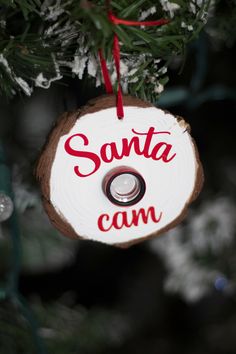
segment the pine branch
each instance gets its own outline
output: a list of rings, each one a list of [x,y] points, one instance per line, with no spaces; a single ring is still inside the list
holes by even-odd
[[[85,73],[94,79],[94,85],[100,85],[102,80],[98,57],[98,50],[102,48],[113,78],[114,66],[112,62],[112,45],[114,32],[116,32],[121,42],[122,68],[122,84],[124,90],[137,95],[154,101],[167,81],[166,66],[174,55],[183,53],[186,44],[196,36],[205,24],[210,0],[203,0],[200,6],[197,0],[174,0],[170,1],[164,0],[157,2],[153,0],[136,0],[130,4],[129,0],[111,1],[111,9],[119,18],[134,20],[155,20],[162,17],[170,19],[170,23],[161,27],[136,27],[121,25],[114,26],[109,20],[104,0],[96,0],[92,1],[84,0],[57,1],[49,0],[16,0],[12,1],[0,0],[0,13],[1,17],[0,26],[0,92],[12,97],[18,90],[30,95],[35,86],[48,88],[52,81],[60,80],[66,73],[76,75],[81,79]]]

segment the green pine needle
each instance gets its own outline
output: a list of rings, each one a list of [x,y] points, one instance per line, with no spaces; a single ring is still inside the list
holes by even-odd
[[[200,6],[197,0],[173,0],[169,1],[139,0],[134,1],[124,0],[111,1],[111,8],[116,17],[138,21],[142,15],[147,20],[155,20],[161,18],[166,18],[170,20],[169,24],[159,27],[154,26],[138,27],[119,25],[115,26],[109,21],[105,0],[96,0],[92,1],[84,0],[57,1],[39,0],[0,0],[0,54],[0,93],[10,97],[18,91],[30,94],[35,86],[49,87],[51,82],[61,79],[65,75],[78,75],[79,79],[86,73],[90,76],[95,77],[98,82],[102,80],[98,57],[98,50],[102,48],[110,70],[114,72],[114,65],[112,61],[112,47],[114,32],[118,35],[121,46],[121,58],[123,71],[121,80],[122,85],[127,87],[129,93],[154,101],[168,80],[166,70],[167,63],[176,55],[182,54],[188,42],[195,38],[205,24],[209,5],[212,0],[204,0]]]

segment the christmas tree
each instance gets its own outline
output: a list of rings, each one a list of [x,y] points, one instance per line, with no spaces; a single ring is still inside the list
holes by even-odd
[[[236,1],[208,0],[161,0],[156,2],[149,0],[121,1],[1,0],[0,39],[1,46],[0,63],[1,120],[0,125],[0,227],[1,260],[0,305],[0,353],[122,353],[162,352],[166,354],[184,352],[234,353],[236,344],[234,336],[235,318],[235,212],[236,208],[235,187],[235,140],[233,132],[236,94],[235,85],[235,43]],[[43,209],[39,187],[33,175],[36,163],[48,135],[58,116],[65,111],[76,110],[90,99],[105,93],[103,65],[109,72],[113,92],[117,94],[120,84],[122,93],[138,97],[186,118],[192,128],[192,133],[198,145],[205,173],[205,184],[199,199],[192,205],[184,222],[156,239],[122,250],[91,242],[73,241],[62,236],[50,223]],[[120,54],[120,71],[117,70],[114,54],[114,37],[118,37]]]

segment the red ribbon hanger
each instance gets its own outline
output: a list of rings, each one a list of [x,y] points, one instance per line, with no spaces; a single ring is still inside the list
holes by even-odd
[[[120,81],[120,50],[119,39],[116,33],[114,33],[113,44],[113,57],[115,65],[117,76],[118,85],[117,96],[117,104],[116,102],[117,110],[117,117],[121,120],[124,116],[124,111],[123,104],[122,91]],[[110,8],[110,0],[107,0],[108,13],[108,17],[111,23],[115,25],[138,26],[161,26],[169,23],[170,21],[167,19],[161,19],[154,21],[133,21],[121,19],[115,16]],[[109,72],[107,66],[106,61],[103,56],[101,48],[99,51],[99,55],[102,73],[107,94],[113,94],[113,89],[111,81]]]

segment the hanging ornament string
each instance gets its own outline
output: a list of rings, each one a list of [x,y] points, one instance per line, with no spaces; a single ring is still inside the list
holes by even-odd
[[[118,86],[117,91],[117,104],[116,102],[117,110],[117,117],[121,120],[124,116],[124,111],[123,104],[122,91],[120,81],[121,77],[120,70],[120,48],[118,35],[114,31],[113,44],[113,57],[116,69]],[[114,15],[110,8],[110,0],[107,1],[108,13],[108,17],[111,23],[115,25],[138,26],[161,26],[169,23],[170,21],[167,19],[161,19],[154,21],[133,21],[121,19]],[[107,67],[106,61],[104,57],[101,48],[99,51],[99,55],[102,73],[107,94],[113,94],[113,89],[108,68]]]
[[[102,71],[102,73],[106,90],[107,94],[111,94],[113,93],[113,89],[112,84],[110,78],[109,72],[107,67],[106,62],[103,56],[102,50],[100,48],[99,53],[100,62]]]

